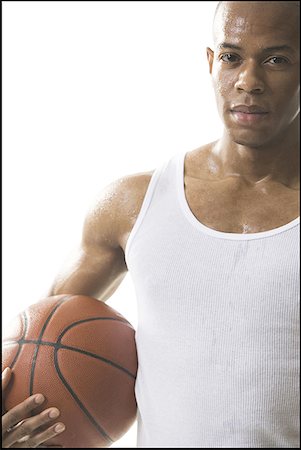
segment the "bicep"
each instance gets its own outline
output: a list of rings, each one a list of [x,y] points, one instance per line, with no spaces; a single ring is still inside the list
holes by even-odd
[[[121,211],[118,192],[118,183],[115,182],[103,190],[98,200],[89,211],[84,221],[81,242],[77,249],[70,255],[63,265],[56,278],[51,288],[49,295],[68,294],[81,295],[87,295],[95,297],[102,301],[106,301],[113,293],[117,288],[127,273],[127,268],[123,250],[119,243],[119,238],[122,228],[122,224],[124,212]]]
[[[125,277],[127,270],[124,252],[122,246],[122,236],[127,235],[133,224],[133,217],[136,218],[141,207],[146,190],[153,172],[145,172],[124,177],[113,182],[104,189],[98,199],[89,211],[84,222],[81,244],[76,251],[58,274],[48,295],[65,294],[80,294],[95,297],[102,301],[106,301],[115,291]]]

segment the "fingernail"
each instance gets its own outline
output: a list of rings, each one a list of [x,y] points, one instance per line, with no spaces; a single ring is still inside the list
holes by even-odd
[[[37,404],[41,404],[44,400],[44,396],[42,394],[38,394],[37,396],[36,394],[35,401]]]
[[[64,424],[60,423],[56,425],[54,429],[56,433],[57,432],[60,432],[64,430],[65,428]]]
[[[59,411],[54,409],[52,410],[50,410],[49,415],[50,418],[55,418],[59,416]]]

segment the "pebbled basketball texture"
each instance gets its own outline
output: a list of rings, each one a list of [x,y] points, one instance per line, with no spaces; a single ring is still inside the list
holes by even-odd
[[[42,393],[46,398],[42,406],[35,409],[35,414],[51,406],[57,407],[61,413],[57,421],[63,422],[66,427],[65,431],[46,443],[50,445],[61,445],[68,448],[86,448],[109,447],[129,429],[136,419],[137,407],[134,390],[137,370],[137,357],[134,328],[119,312],[97,299],[82,295],[57,295],[43,299],[27,308],[14,319],[2,337],[2,368],[9,366],[13,372],[13,380],[7,389],[5,396],[5,409],[9,409],[35,393]]]

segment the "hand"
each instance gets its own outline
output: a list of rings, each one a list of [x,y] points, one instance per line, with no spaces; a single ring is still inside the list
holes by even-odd
[[[22,402],[3,414],[3,405],[2,408],[2,448],[11,448],[60,447],[60,446],[43,445],[44,442],[62,432],[65,428],[62,423],[57,423],[46,428],[48,424],[58,417],[60,413],[57,408],[49,408],[34,416],[28,417],[34,409],[42,404],[45,399],[43,395],[39,394],[35,394]],[[10,382],[12,373],[9,367],[2,372],[2,401],[4,405],[4,392]],[[59,426],[64,427],[58,430]],[[54,414],[52,417],[51,412]]]

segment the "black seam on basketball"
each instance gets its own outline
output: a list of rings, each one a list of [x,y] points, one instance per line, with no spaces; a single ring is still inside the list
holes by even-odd
[[[132,378],[136,380],[136,376],[127,369],[111,360],[108,359],[97,354],[80,349],[76,347],[68,346],[64,344],[46,341],[28,340],[21,340],[19,341],[15,341],[22,345],[27,344],[35,344],[41,346],[45,345],[54,347],[56,350],[63,349],[69,350],[83,354],[93,358],[98,359],[122,371]]]
[[[36,344],[38,349],[40,345],[53,346],[57,348],[63,348],[78,352],[92,357],[103,361],[124,372],[132,378],[136,379],[136,376],[130,372],[130,371],[116,363],[111,360],[81,349],[65,345],[60,342],[64,334],[71,328],[77,324],[97,320],[112,320],[127,323],[121,319],[116,318],[104,317],[97,317],[95,318],[83,319],[79,321],[73,323],[66,328],[60,335],[58,339],[57,343],[48,342],[46,341],[42,341],[39,336],[38,340],[31,340],[21,339],[17,341],[9,341],[3,344],[6,345],[10,345],[11,343],[18,342],[20,346],[27,343]],[[36,348],[35,361],[36,363],[37,350]],[[56,308],[60,305],[57,305],[55,309],[50,316],[55,312]],[[40,332],[40,336],[43,334]],[[32,392],[29,394],[32,395]]]
[[[22,312],[24,326],[23,330],[23,334],[21,340],[17,341],[19,344],[17,352],[10,366],[11,370],[12,369],[16,362],[22,347],[22,346],[23,345],[18,342],[24,340],[24,338],[26,334],[28,321],[27,322],[27,317],[24,310],[23,312]]]
[[[57,351],[58,351],[55,347],[54,350],[54,362],[58,375],[65,386],[69,392],[75,400],[83,412],[93,424],[100,434],[112,444],[114,442],[111,438],[100,425],[99,425],[80,400],[65,379],[60,370],[57,355]]]
[[[128,324],[128,322],[127,321],[122,319],[123,318],[105,317],[91,317],[93,318],[84,319],[74,322],[66,327],[58,337],[57,342],[57,343],[61,343],[61,340],[66,333],[72,328],[78,325],[79,324],[86,323],[91,321],[100,320],[111,320],[120,322]],[[106,362],[124,371],[130,375],[132,377],[136,378],[135,376],[126,369],[110,360],[106,360]],[[91,352],[90,356],[97,357],[97,355],[93,355]],[[86,351],[82,351],[83,354]],[[100,357],[100,359],[104,360],[104,359]],[[71,347],[70,349],[75,349]]]
[[[91,317],[91,318],[79,320],[79,321],[74,322],[66,327],[59,336],[58,339],[58,341],[60,341],[65,333],[70,329],[75,326],[82,323],[98,320],[110,320],[117,321],[128,324],[130,323],[120,318],[108,317]]]
[[[56,350],[61,349],[65,349],[81,353],[82,354],[89,356],[93,358],[98,359],[122,371],[131,377],[131,378],[136,379],[136,376],[129,371],[125,368],[114,362],[113,361],[99,355],[94,354],[90,352],[73,347],[62,344],[59,346],[56,344],[55,346]]]
[[[34,353],[32,361],[30,379],[30,383],[29,388],[30,396],[33,395],[33,391],[34,373],[37,359],[37,355],[39,350],[40,343],[42,339],[43,334],[51,318],[57,309],[62,303],[66,298],[70,297],[70,295],[67,295],[58,301],[58,302],[50,313],[46,320],[45,321],[37,341],[36,350],[35,348]]]

